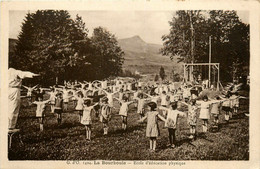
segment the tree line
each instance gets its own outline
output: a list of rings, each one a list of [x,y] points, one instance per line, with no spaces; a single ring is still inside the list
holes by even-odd
[[[91,80],[108,78],[110,76],[116,76],[121,72],[124,59],[124,53],[118,44],[118,42],[114,34],[111,33],[103,27],[94,28],[92,36],[89,36],[89,32],[81,17],[77,15],[76,19],[72,19],[68,11],[62,10],[39,10],[35,12],[27,14],[22,24],[14,54],[9,56],[9,67],[35,72],[41,75],[37,81],[39,83],[47,85],[48,84],[55,84],[57,77],[60,82],[64,80]]]

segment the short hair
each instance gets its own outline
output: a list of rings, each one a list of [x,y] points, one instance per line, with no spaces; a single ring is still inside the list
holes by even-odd
[[[206,94],[204,97],[203,95],[203,100],[208,100],[208,96]]]
[[[175,102],[173,102],[172,101],[171,106],[173,110],[177,109],[178,104],[177,104],[176,100]]]
[[[101,100],[104,102],[108,102],[108,98],[106,97],[105,97]]]
[[[154,102],[149,102],[148,105],[151,109],[153,111],[157,108],[157,104]]]
[[[88,106],[90,106],[91,100],[88,99],[84,101],[84,104]]]
[[[194,104],[196,103],[196,100],[195,99],[191,99],[191,103]]]

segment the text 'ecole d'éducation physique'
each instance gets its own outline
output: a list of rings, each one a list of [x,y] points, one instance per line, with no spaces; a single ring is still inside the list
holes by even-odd
[[[107,161],[101,160],[103,161],[67,161],[67,164],[73,164],[94,165],[132,165],[130,164],[137,165],[161,165],[178,166],[182,166],[186,164],[185,162],[181,162],[167,161]]]

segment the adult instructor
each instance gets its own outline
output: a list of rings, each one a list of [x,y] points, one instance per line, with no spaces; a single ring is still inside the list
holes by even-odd
[[[36,74],[26,71],[22,71],[11,68],[8,69],[9,81],[9,100],[8,107],[9,105],[8,115],[9,123],[8,127],[9,129],[13,129],[16,127],[17,119],[19,114],[21,98],[20,94],[20,90],[22,83],[22,79],[27,78],[31,78],[34,76],[38,76],[40,75]]]

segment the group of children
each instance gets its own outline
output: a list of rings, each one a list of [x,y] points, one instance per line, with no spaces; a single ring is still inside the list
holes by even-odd
[[[54,86],[49,89],[38,88],[36,94],[36,100],[32,103],[37,105],[36,112],[36,117],[38,117],[40,122],[40,130],[43,130],[44,111],[47,103],[51,104],[51,113],[56,113],[58,125],[62,123],[62,114],[64,111],[68,111],[68,103],[73,101],[74,110],[79,116],[80,123],[86,127],[86,139],[90,140],[91,138],[92,113],[95,113],[96,117],[100,117],[100,121],[103,125],[104,135],[108,135],[108,126],[112,116],[112,109],[115,109],[121,117],[122,121],[122,129],[127,131],[127,119],[130,105],[134,104],[140,117],[139,122],[147,121],[146,136],[150,138],[150,149],[154,151],[156,148],[156,139],[159,135],[160,132],[158,122],[158,118],[165,122],[165,127],[168,128],[170,147],[174,148],[176,145],[175,134],[179,116],[187,117],[187,122],[190,127],[190,139],[194,139],[196,136],[197,124],[197,115],[203,121],[202,132],[205,133],[208,131],[208,125],[211,114],[214,117],[213,126],[218,126],[219,120],[219,115],[222,109],[225,113],[225,120],[228,122],[231,117],[232,119],[232,114],[238,112],[240,98],[246,98],[240,96],[235,92],[233,93],[229,92],[224,96],[217,96],[210,100],[206,95],[201,97],[201,91],[198,91],[199,87],[190,86],[185,83],[177,87],[174,83],[166,84],[150,84],[134,80],[130,81],[125,81],[122,79],[116,78],[118,79],[107,81],[109,80],[68,84],[66,83],[62,86]],[[182,112],[177,109],[183,105],[187,107],[188,112]],[[43,91],[46,91],[49,96],[48,100],[43,101]],[[119,107],[115,106],[114,101],[119,102]]]

